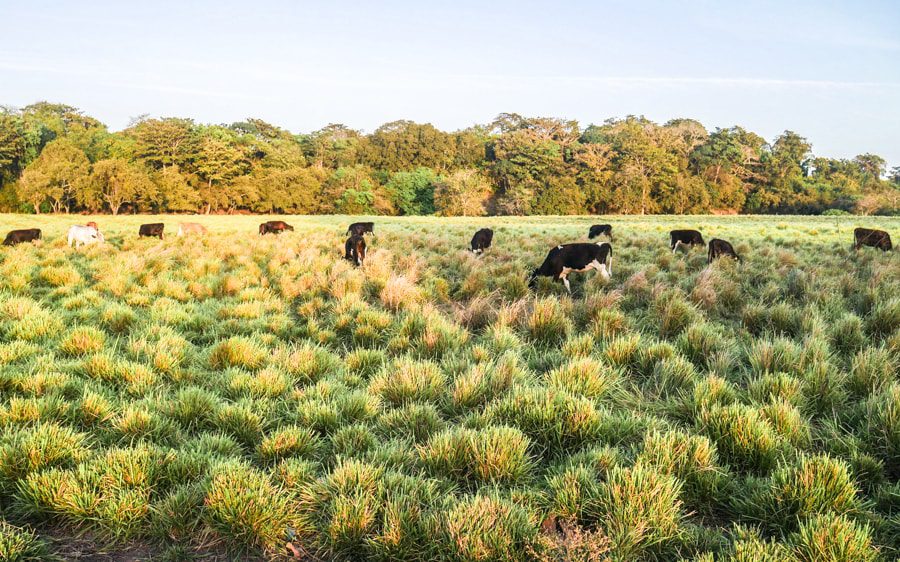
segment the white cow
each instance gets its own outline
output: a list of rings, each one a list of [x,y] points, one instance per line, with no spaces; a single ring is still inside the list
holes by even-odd
[[[68,232],[68,243],[71,247],[74,243],[75,248],[85,245],[105,241],[101,232],[97,229],[91,226],[73,225]]]

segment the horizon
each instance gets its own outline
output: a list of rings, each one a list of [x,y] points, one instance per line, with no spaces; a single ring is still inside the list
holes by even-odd
[[[709,130],[739,125],[771,141],[787,129],[808,138],[816,155],[847,159],[869,152],[884,157],[889,168],[900,165],[900,41],[893,33],[900,21],[900,6],[877,0],[819,6],[809,1],[783,7],[774,2],[719,5],[705,0],[678,7],[652,1],[627,6],[605,3],[601,7],[575,2],[549,10],[544,4],[502,2],[483,7],[468,1],[451,6],[421,7],[403,0],[372,7],[343,1],[326,5],[272,0],[252,7],[203,1],[186,6],[166,1],[147,8],[100,1],[81,7],[46,1],[5,7],[15,26],[7,32],[7,47],[0,50],[0,103],[21,107],[43,100],[73,105],[117,132],[138,116],[191,118],[200,123],[234,123],[254,116],[296,133],[310,132],[335,122],[370,133],[381,124],[402,119],[431,124],[447,132],[489,122],[502,112],[578,120],[581,127],[638,114],[659,123],[682,117],[697,120]]]

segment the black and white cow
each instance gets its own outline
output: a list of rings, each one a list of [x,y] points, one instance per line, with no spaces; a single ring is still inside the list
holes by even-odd
[[[471,251],[476,254],[482,253],[491,246],[493,235],[493,230],[489,228],[482,228],[476,232],[471,240]]]
[[[588,243],[575,243],[560,245],[551,250],[540,267],[532,272],[529,281],[529,286],[533,288],[536,284],[538,276],[552,277],[554,281],[562,281],[570,294],[571,292],[570,286],[567,276],[573,272],[585,272],[595,268],[606,279],[611,278],[611,262],[612,248],[610,244],[605,242],[600,244]]]
[[[589,230],[588,238],[593,239],[597,237],[605,235],[610,240],[612,240],[612,225],[608,224],[601,224],[599,225],[592,225]]]
[[[679,245],[687,245],[691,246],[696,245],[706,245],[700,232],[696,230],[681,230],[678,229],[670,231],[670,246],[674,254]]]
[[[366,256],[366,243],[362,234],[353,234],[345,241],[345,259],[354,263],[358,266],[362,266]]]
[[[33,229],[23,229],[10,231],[5,238],[3,245],[8,246],[13,246],[21,243],[32,242],[35,240],[40,240],[42,236],[42,233],[40,229],[35,228]]]
[[[741,262],[743,261],[736,253],[731,243],[730,242],[720,239],[715,238],[710,240],[708,247],[708,265],[714,260],[724,256],[729,256]]]
[[[853,249],[857,250],[862,246],[868,246],[878,248],[885,252],[892,250],[892,244],[890,236],[888,232],[880,230],[861,228],[854,229],[854,244]]]

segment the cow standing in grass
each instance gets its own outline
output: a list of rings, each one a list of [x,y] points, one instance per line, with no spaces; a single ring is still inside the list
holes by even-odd
[[[595,268],[606,279],[611,278],[611,262],[612,248],[610,244],[605,242],[601,244],[585,243],[576,243],[560,245],[551,250],[540,267],[532,272],[529,281],[529,286],[533,288],[536,284],[538,276],[552,277],[554,281],[562,281],[569,293],[571,293],[570,284],[566,276],[573,272],[585,272]]]
[[[186,223],[180,223],[177,232],[177,236],[185,236],[189,234],[204,235],[207,233],[207,229],[202,225],[198,223],[193,223],[190,222]]]
[[[711,264],[713,260],[717,259],[724,256],[729,256],[741,262],[743,261],[736,253],[732,245],[727,241],[715,238],[710,241],[708,247],[708,264]]]
[[[600,236],[606,236],[611,242],[612,238],[612,225],[608,224],[603,224],[599,225],[592,225],[589,230],[588,238],[592,239],[596,238]]]
[[[42,233],[40,229],[35,228],[33,229],[23,229],[10,231],[5,238],[3,245],[8,246],[13,246],[21,243],[32,242],[35,240],[40,240],[42,237]]]
[[[889,233],[885,231],[865,228],[856,228],[854,231],[854,244],[853,249],[858,251],[861,246],[867,246],[874,247],[886,252],[892,250],[892,242]]]
[[[491,246],[493,235],[493,230],[489,228],[482,228],[475,233],[470,244],[472,252],[476,254],[482,253]]]
[[[268,222],[261,223],[259,227],[259,235],[272,234],[278,234],[287,230],[294,231],[294,227],[283,221],[266,221]]]
[[[691,246],[698,245],[703,246],[705,243],[700,232],[696,230],[680,230],[678,229],[670,231],[670,246],[674,254],[679,245],[686,245]]]
[[[164,223],[150,223],[148,224],[144,224],[139,227],[139,237],[156,237],[162,240],[164,235]]]
[[[374,222],[357,222],[349,225],[348,229],[346,234],[351,235],[358,235],[362,236],[368,233],[374,234]]]
[[[354,263],[358,266],[362,266],[366,256],[366,243],[362,234],[353,234],[345,241],[345,259]]]
[[[95,226],[90,226],[91,224],[96,225],[96,223],[90,223],[86,226],[78,225],[74,225],[68,230],[67,237],[67,242],[69,246],[73,246],[77,248],[83,245],[87,245],[105,241],[103,236]]]

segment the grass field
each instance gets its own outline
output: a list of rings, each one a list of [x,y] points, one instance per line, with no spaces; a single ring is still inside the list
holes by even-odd
[[[45,240],[0,251],[0,560],[33,560],[99,549],[111,559],[274,558],[291,556],[287,542],[308,558],[360,560],[847,560],[894,560],[900,546],[900,254],[850,250],[854,226],[884,228],[900,239],[900,218],[704,217],[378,218],[364,269],[341,260],[347,217],[287,217],[297,230],[277,237],[256,235],[261,217],[97,217],[108,243],[76,250],[65,247],[65,230],[89,217],[2,215],[0,230],[41,226]],[[586,240],[588,224],[614,224],[613,278],[572,274],[573,295],[546,279],[530,292],[525,278],[555,244]],[[706,251],[669,252],[667,231],[680,226],[730,240],[745,260],[706,266]],[[475,228],[494,227],[494,246],[480,259],[465,250]],[[177,223],[201,221],[211,232],[204,238],[177,239]],[[137,239],[138,224],[165,221],[167,239]]]

